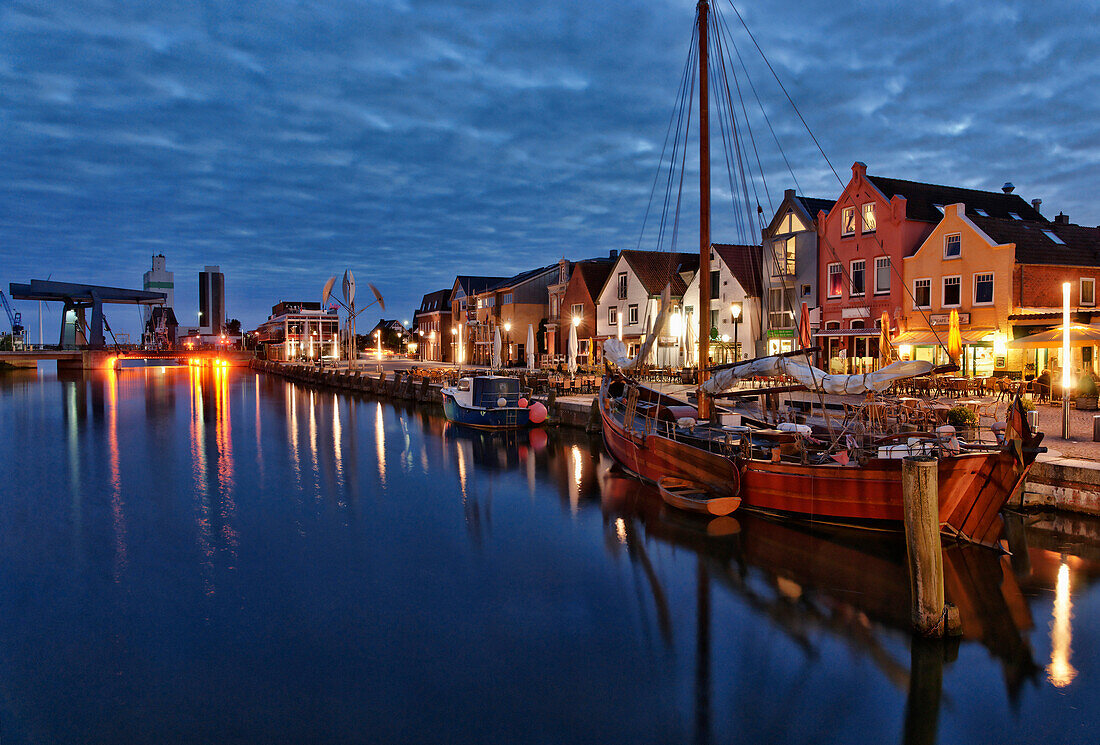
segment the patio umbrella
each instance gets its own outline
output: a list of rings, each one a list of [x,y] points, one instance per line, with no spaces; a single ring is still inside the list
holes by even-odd
[[[804,301],[801,306],[799,326],[799,334],[798,341],[800,348],[805,349],[811,346],[811,337],[809,313],[807,303]]]
[[[949,333],[947,347],[947,352],[953,364],[959,365],[962,353],[962,340],[959,322],[959,316],[957,310],[952,310],[949,319]]]
[[[696,327],[693,318],[693,314],[689,314],[686,318],[686,355],[685,353],[686,366],[693,366],[696,354]]]
[[[576,328],[575,324],[569,323],[570,330],[567,347],[567,367],[570,375],[575,374],[577,367],[577,363],[576,359],[578,350],[578,341]]]
[[[494,331],[491,366],[493,369],[497,369],[501,367],[501,360],[502,342],[500,334],[499,327],[495,327]]]
[[[880,326],[880,337],[879,341],[880,361],[880,366],[884,367],[890,363],[891,355],[891,350],[890,331],[891,323],[889,315],[885,310],[881,313]]]
[[[527,368],[531,369],[535,369],[535,340],[533,326],[529,323],[526,347]]]
[[[1007,342],[1007,348],[1022,349],[1058,348],[1062,346],[1062,339],[1064,326],[1060,325],[1051,329]],[[1096,345],[1100,345],[1100,325],[1070,323],[1070,347],[1084,347]]]

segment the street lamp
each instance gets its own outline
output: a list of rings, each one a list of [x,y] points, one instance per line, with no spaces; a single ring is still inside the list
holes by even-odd
[[[507,354],[507,362],[510,363],[511,359],[512,351],[510,339],[510,332],[512,325],[510,321],[506,321],[504,324],[505,334],[505,342],[507,346],[508,353]]]
[[[734,325],[734,361],[739,361],[740,356],[739,351],[738,335],[740,318],[742,313],[742,303],[732,303],[730,307],[731,314]]]
[[[730,339],[729,334],[723,334],[721,338],[725,349],[727,353],[724,357],[724,361],[728,361],[728,346]]]

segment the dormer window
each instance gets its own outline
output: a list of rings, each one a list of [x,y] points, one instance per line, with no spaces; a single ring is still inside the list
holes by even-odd
[[[954,259],[961,257],[961,234],[952,234],[944,236],[944,259]]]
[[[1052,230],[1043,229],[1042,233],[1055,243],[1061,245],[1065,245],[1064,241],[1056,234]]]
[[[863,233],[871,233],[876,231],[876,226],[875,205],[873,202],[862,205],[863,229]]]
[[[854,235],[856,229],[855,224],[855,207],[847,207],[842,210],[842,236],[849,236]]]

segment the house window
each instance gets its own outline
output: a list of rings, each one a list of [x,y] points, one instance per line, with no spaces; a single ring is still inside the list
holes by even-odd
[[[801,296],[805,298],[806,297],[810,297],[812,293],[812,286],[809,284],[801,284]]]
[[[792,275],[796,273],[796,238],[792,236],[786,239],[777,240],[773,242],[773,248],[774,256],[772,270],[773,276]]]
[[[628,306],[628,325],[636,325],[638,322],[638,304],[633,304]]]
[[[1020,220],[1022,219],[1019,214],[1018,214],[1014,212],[1010,212],[1008,213],[1011,218],[1015,220]]]
[[[855,207],[847,207],[842,210],[842,236],[850,236],[855,234]]]
[[[828,280],[827,284],[828,292],[828,297],[840,297],[842,293],[842,284],[841,265],[838,263],[832,263],[827,266]]]
[[[620,272],[618,276],[617,295],[618,299],[626,299],[627,295],[627,272]]]
[[[961,253],[961,234],[952,234],[944,236],[944,259],[952,259],[960,257]]]
[[[794,215],[793,211],[789,211],[781,221],[778,233],[792,233],[806,230],[801,221]]]
[[[890,292],[891,280],[891,265],[889,257],[884,256],[875,258],[875,294],[885,294]]]
[[[982,217],[987,217],[989,216],[987,211],[983,209],[979,208],[975,208],[975,210],[974,210],[976,214]]]
[[[574,319],[583,320],[583,304],[573,304],[571,307],[571,314],[570,323]]]
[[[501,297],[501,304],[504,305],[513,303],[513,292],[504,293]]]
[[[617,325],[617,307],[612,306],[608,308],[608,325]]]
[[[769,292],[769,328],[786,328],[794,325],[794,316],[790,302],[790,297],[784,288],[771,288]]]
[[[710,311],[710,326],[713,330],[718,327],[719,319],[719,312],[716,308]]]
[[[983,273],[974,275],[974,303],[977,305],[993,303],[994,287],[994,277],[993,273]]]
[[[913,293],[914,297],[914,307],[917,309],[926,309],[931,307],[931,279],[916,279],[914,283]]]
[[[720,296],[720,270],[712,270],[710,273],[710,299],[718,299]]]
[[[1065,245],[1065,242],[1056,234],[1052,230],[1043,229],[1042,232],[1052,241],[1057,244],[1061,245]]]
[[[876,231],[876,226],[875,205],[873,202],[862,205],[863,229],[863,233],[870,233]]]
[[[850,274],[851,282],[849,295],[854,296],[865,295],[865,260],[857,260],[850,263]]]
[[[1095,306],[1095,278],[1080,278],[1079,305],[1084,306]]]
[[[945,307],[958,307],[961,303],[961,276],[943,277],[943,294],[942,305]]]

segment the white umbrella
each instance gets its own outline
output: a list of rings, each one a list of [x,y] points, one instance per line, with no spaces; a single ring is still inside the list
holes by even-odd
[[[501,360],[502,342],[498,326],[494,330],[491,365],[493,369],[497,369],[501,367]]]
[[[687,315],[685,320],[686,326],[686,339],[685,362],[686,366],[692,366],[695,354],[695,341],[696,333],[692,315]]]
[[[535,369],[535,338],[532,324],[529,324],[526,346],[527,367],[530,369]]]
[[[577,367],[577,363],[576,359],[579,346],[577,336],[576,325],[570,322],[570,332],[567,347],[567,367],[570,375],[575,374]]]

